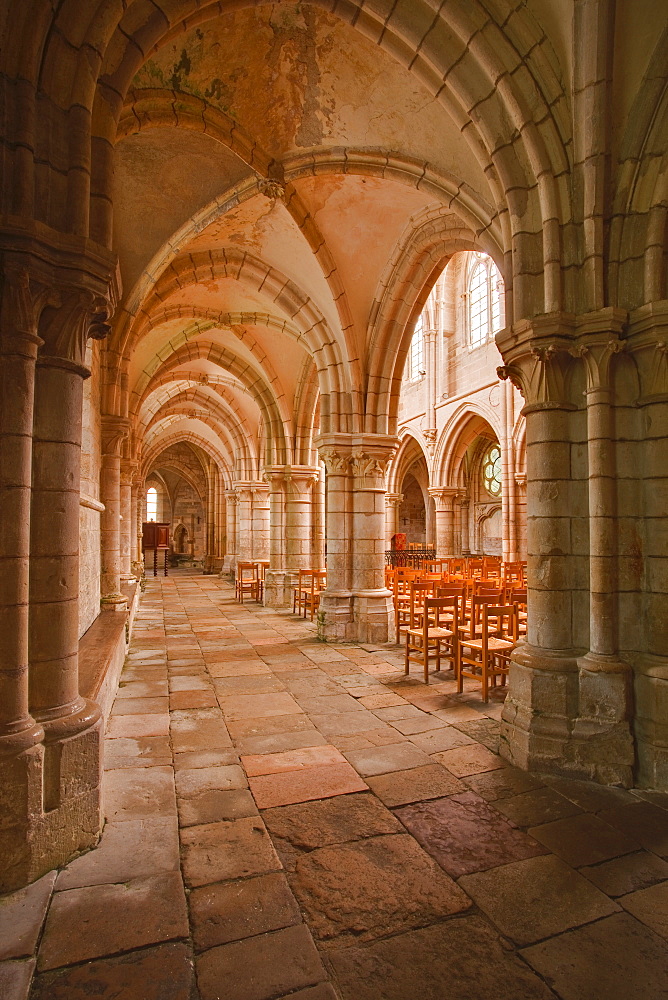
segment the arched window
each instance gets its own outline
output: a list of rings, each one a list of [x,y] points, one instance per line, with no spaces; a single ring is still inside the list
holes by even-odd
[[[148,489],[146,496],[147,521],[157,521],[157,505],[158,501],[156,489],[152,487]]]
[[[413,336],[410,345],[406,367],[406,378],[410,381],[417,381],[425,375],[424,364],[424,330],[422,317],[420,317],[416,323]]]
[[[501,456],[499,447],[496,444],[491,446],[485,455],[482,464],[482,476],[483,484],[488,493],[495,497],[499,496],[501,492]]]
[[[503,282],[500,274],[492,259],[486,254],[475,252],[470,255],[468,286],[468,313],[469,343],[471,348],[480,347],[502,328],[504,322],[503,307]]]

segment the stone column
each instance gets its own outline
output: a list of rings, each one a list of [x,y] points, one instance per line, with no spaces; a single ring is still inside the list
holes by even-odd
[[[267,468],[264,477],[269,486],[270,532],[269,549],[269,568],[265,576],[265,604],[274,607],[287,607],[291,602],[291,596],[286,599],[285,578],[285,471],[283,467]]]
[[[270,518],[269,487],[264,483],[254,483],[252,490],[252,533],[251,548],[253,561],[269,561],[270,539]]]
[[[426,422],[427,426],[423,429],[423,433],[428,443],[433,449],[437,433],[436,401],[437,391],[437,371],[436,356],[437,330],[424,330],[424,360],[426,375],[427,403]]]
[[[325,493],[326,488],[325,483],[326,474],[324,462],[319,462],[318,481],[312,487],[312,566],[317,571],[324,571],[326,567],[326,529],[325,524],[326,516]]]
[[[133,502],[133,478],[136,473],[137,463],[127,459],[121,460],[120,506],[121,510],[120,531],[120,573],[121,581],[125,582],[134,581],[135,577],[132,569],[133,553],[136,537],[136,521],[135,512],[136,508]]]
[[[333,434],[321,435],[315,443],[321,460],[326,466],[326,527],[327,549],[327,587],[321,597],[320,610],[323,621],[321,632],[324,638],[334,640],[354,639],[356,630],[353,615],[351,554],[353,545],[353,523],[351,473],[352,436],[348,434]]]
[[[579,345],[576,352],[584,359],[587,375],[586,403],[587,409],[588,503],[589,511],[589,652],[579,659],[579,715],[573,735],[586,737],[590,747],[597,731],[606,746],[598,769],[609,767],[622,778],[621,769],[626,761],[627,772],[622,784],[633,785],[632,769],[634,754],[629,722],[632,715],[632,674],[629,664],[622,661],[619,655],[618,614],[617,548],[616,457],[610,378],[610,358],[624,347],[618,336],[623,322],[621,318],[617,330],[612,309],[610,313],[612,332],[604,331],[602,340]]]
[[[526,540],[526,487],[527,481],[525,473],[516,473],[514,478],[516,486],[516,505],[515,509],[516,525],[516,551],[518,560],[526,560],[527,543]]]
[[[102,457],[100,477],[100,500],[106,506],[101,518],[101,608],[107,610],[125,612],[127,605],[126,597],[120,593],[121,573],[121,546],[120,537],[121,495],[121,455],[123,442],[129,432],[129,421],[125,418],[108,414],[102,416]]]
[[[30,584],[30,643],[29,694],[31,714],[45,729],[41,813],[33,838],[30,879],[65,862],[71,855],[95,844],[100,827],[101,723],[99,707],[80,695],[78,670],[79,508],[83,381],[90,373],[83,365],[87,336],[105,336],[109,331],[103,299],[83,287],[58,289],[59,305],[43,310],[39,330],[45,345],[38,354],[33,421],[33,464],[30,530],[31,565]]]
[[[9,891],[28,881],[30,870],[30,836],[41,815],[42,746],[43,728],[30,716],[28,694],[30,507],[35,360],[41,340],[37,335],[37,311],[26,268],[3,268],[2,306],[0,312],[0,512],[0,708],[0,813],[3,817],[0,832],[0,892]]]
[[[598,597],[591,599],[592,568],[596,576],[599,566],[581,554],[593,522],[594,535],[604,527],[598,523],[602,484],[590,485],[586,464],[578,456],[586,454],[600,471],[597,442],[580,444],[601,422],[600,397],[594,395],[596,414],[582,412],[581,394],[575,391],[572,401],[567,393],[578,382],[571,377],[575,336],[572,318],[548,317],[519,325],[519,332],[499,347],[511,362],[499,372],[520,386],[526,401],[527,464],[528,642],[517,647],[512,657],[509,692],[502,714],[502,755],[520,766],[593,779],[605,783],[628,785],[631,781],[632,746],[627,722],[620,719],[619,676],[613,669],[603,680],[600,656],[591,671],[588,653],[590,609],[598,609]],[[602,622],[594,625],[594,634],[600,634]],[[603,544],[603,537],[593,543],[597,549]]]
[[[398,527],[399,509],[404,495],[400,493],[386,493],[385,501],[386,505],[386,539],[385,543],[387,551],[392,548],[392,536],[398,532]]]
[[[449,557],[455,554],[455,498],[459,491],[455,488],[449,487],[445,488],[437,487],[431,487],[428,492],[434,498],[436,510],[436,557],[440,559]]]
[[[396,438],[382,435],[353,436],[352,447],[353,531],[354,541],[352,555],[352,587],[357,641],[371,643],[387,642],[392,634],[394,625],[394,610],[392,593],[385,586],[385,521],[386,473],[397,446]]]
[[[238,562],[251,562],[253,557],[252,540],[253,527],[252,518],[252,509],[253,497],[252,482],[238,482],[233,485],[237,497],[236,516],[236,534],[235,559],[232,567],[234,571]]]
[[[237,546],[237,515],[238,497],[236,491],[233,489],[225,491],[226,515],[225,513],[226,527],[225,555],[221,575],[235,572]]]
[[[502,397],[500,446],[501,460],[501,492],[502,514],[502,561],[510,561],[515,558],[514,530],[515,486],[513,475],[514,471],[514,458],[512,448],[512,397],[513,387],[511,381],[507,380],[501,386]]]
[[[135,561],[139,564],[143,564],[143,553],[142,549],[143,537],[143,512],[145,489],[144,481],[140,478],[133,479],[133,515],[135,527],[134,534],[134,543]]]
[[[470,535],[470,500],[468,494],[464,493],[460,495],[459,508],[459,523],[460,555],[465,556],[469,556],[471,552]]]

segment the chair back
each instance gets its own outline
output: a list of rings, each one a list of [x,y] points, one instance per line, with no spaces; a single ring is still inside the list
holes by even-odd
[[[432,597],[425,597],[423,607],[423,631],[426,637],[430,628],[448,628],[456,638],[459,624],[459,597],[455,595]]]
[[[516,642],[518,638],[518,618],[516,605],[485,605],[482,614],[482,628],[483,642],[486,643],[489,638],[493,636]]]

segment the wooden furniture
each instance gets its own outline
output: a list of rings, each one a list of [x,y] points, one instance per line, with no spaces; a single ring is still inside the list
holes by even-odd
[[[320,601],[320,596],[326,585],[326,571],[313,571],[311,574],[311,582],[310,587],[305,590],[302,597],[303,611],[303,616],[305,619],[308,611],[312,622],[315,614],[319,607]]]
[[[260,588],[258,567],[257,563],[249,562],[238,562],[235,582],[235,598],[243,604],[246,595],[252,600],[259,601]]]
[[[420,663],[423,668],[425,685],[429,683],[429,659],[436,659],[436,670],[440,671],[441,658],[450,659],[456,678],[459,674],[458,613],[459,599],[456,595],[437,598],[425,597],[417,615],[415,602],[411,606],[411,620],[406,632],[405,675],[409,674],[410,662]],[[442,650],[442,643],[446,648]]]
[[[462,693],[464,676],[481,682],[483,702],[489,702],[489,685],[495,686],[497,677],[501,677],[503,686],[509,667],[510,655],[517,642],[518,634],[517,609],[516,605],[495,605],[485,604],[482,608],[481,638],[461,638],[460,643],[458,682],[458,692]]]
[[[170,547],[169,532],[170,523],[149,521],[142,524],[142,552],[144,555],[144,561],[146,566],[146,559],[145,555],[146,551],[153,551],[153,577],[157,576],[158,558],[158,552],[164,553],[164,577],[168,576],[168,555]]]
[[[270,561],[258,561],[256,563],[258,570],[259,597],[258,599],[261,603],[264,599],[264,589],[266,573],[270,566]]]

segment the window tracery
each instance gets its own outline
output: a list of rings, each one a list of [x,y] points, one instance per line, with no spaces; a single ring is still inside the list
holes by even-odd
[[[498,497],[501,493],[501,455],[499,447],[496,444],[488,449],[483,459],[482,466],[482,479],[484,487],[491,496]]]
[[[471,348],[480,347],[502,328],[504,321],[502,296],[503,280],[492,258],[483,253],[475,252],[470,255],[469,274],[467,289],[468,295],[468,316],[469,344]]]

